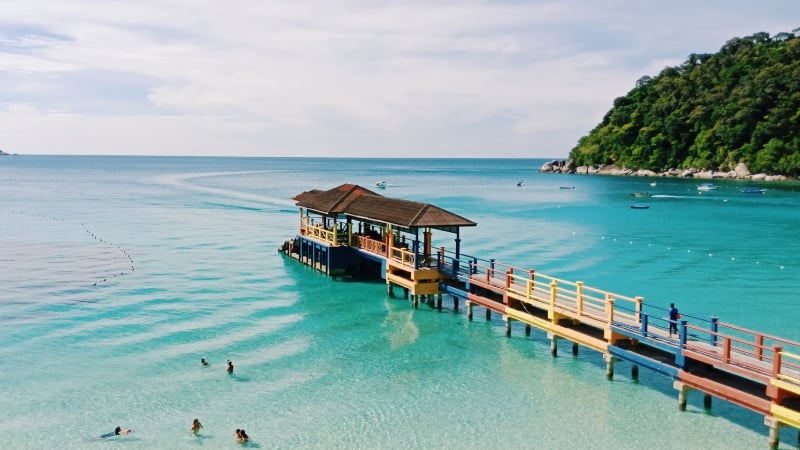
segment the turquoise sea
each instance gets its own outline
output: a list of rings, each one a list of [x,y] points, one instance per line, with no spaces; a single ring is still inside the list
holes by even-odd
[[[707,316],[800,341],[797,282],[800,271],[800,184],[765,184],[765,195],[738,194],[742,182],[716,181],[719,190],[697,194],[697,180],[537,174],[543,160],[481,159],[355,159],[0,156],[0,449],[237,449],[233,429],[244,428],[253,439],[245,448],[374,449],[529,449],[642,448],[735,449],[767,448],[767,431],[761,416],[717,399],[707,412],[698,393],[690,393],[688,411],[680,412],[670,379],[645,370],[632,382],[628,364],[618,362],[614,381],[607,381],[602,356],[585,348],[573,358],[568,341],[557,359],[550,356],[547,336],[536,330],[528,338],[518,322],[507,339],[500,316],[487,323],[480,311],[472,323],[446,299],[442,313],[423,304],[415,311],[407,300],[387,297],[385,284],[333,280],[278,254],[277,246],[297,233],[298,213],[290,197],[306,190],[355,183],[371,189],[377,180],[387,180],[384,195],[435,204],[479,223],[462,231],[462,252],[594,286],[664,306],[674,301],[682,312]],[[796,448],[797,431],[784,429],[781,448]],[[117,425],[134,429],[131,435],[100,439]],[[453,246],[453,235],[435,231],[436,245]],[[194,417],[205,425],[198,437],[188,432]],[[231,378],[223,369],[228,358],[236,365]],[[654,197],[633,198],[631,192],[650,192]],[[632,203],[647,203],[649,210],[630,209]]]

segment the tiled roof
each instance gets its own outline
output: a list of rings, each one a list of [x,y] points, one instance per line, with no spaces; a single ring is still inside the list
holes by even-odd
[[[360,186],[351,184],[344,184],[326,191],[316,190],[306,191],[294,197],[298,206],[323,214],[342,214],[360,219],[364,219],[411,228],[416,227],[446,228],[468,226],[476,226],[475,222],[430,204],[406,200],[385,197]]]

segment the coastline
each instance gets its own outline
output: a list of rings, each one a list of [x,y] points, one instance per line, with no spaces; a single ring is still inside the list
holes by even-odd
[[[580,166],[575,166],[571,160],[553,160],[543,164],[538,173],[554,173],[621,176],[691,178],[708,180],[715,179],[721,179],[764,182],[791,181],[795,179],[784,175],[776,175],[763,173],[751,174],[747,167],[744,163],[738,163],[732,171],[718,171],[692,168],[686,169],[669,169],[659,172],[646,169],[635,170],[617,166],[613,164],[592,166],[588,165]]]

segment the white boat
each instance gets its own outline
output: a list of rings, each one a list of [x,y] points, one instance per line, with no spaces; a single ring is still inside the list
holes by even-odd
[[[380,180],[382,181],[377,181],[375,182],[375,186],[382,189],[385,188],[386,188],[386,181]]]
[[[699,191],[708,191],[717,190],[717,187],[712,183],[703,183],[699,185],[698,184],[697,189]]]
[[[523,180],[519,180],[521,181],[518,181],[516,185],[519,187],[523,186],[524,185],[524,181]]]

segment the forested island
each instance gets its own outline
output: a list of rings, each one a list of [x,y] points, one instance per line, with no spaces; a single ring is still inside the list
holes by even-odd
[[[661,174],[672,172],[748,172],[784,175],[794,177],[800,175],[800,38],[793,33],[783,32],[773,36],[761,31],[751,36],[731,39],[716,54],[691,54],[681,66],[664,68],[656,77],[643,76],[627,95],[617,98],[600,123],[571,150],[568,161],[550,165],[552,171],[557,171],[591,173],[590,168],[614,167],[628,172],[645,171]]]

